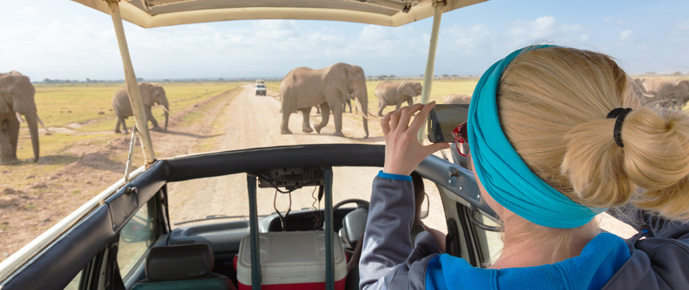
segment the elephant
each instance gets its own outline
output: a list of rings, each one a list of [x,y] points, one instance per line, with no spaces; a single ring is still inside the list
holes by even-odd
[[[689,80],[679,80],[673,81],[655,80],[635,79],[633,80],[636,90],[641,92],[649,102],[656,103],[660,106],[675,109],[681,109],[689,99]]]
[[[312,132],[309,119],[310,113],[313,106],[319,106],[322,114],[321,123],[314,126],[318,134],[328,123],[331,107],[334,118],[336,131],[333,135],[344,136],[342,132],[342,123],[343,105],[349,98],[355,98],[361,106],[365,138],[369,135],[367,118],[368,110],[367,104],[368,100],[364,70],[359,66],[342,63],[337,63],[321,69],[313,69],[305,67],[296,68],[289,72],[282,81],[280,87],[282,120],[281,129],[281,134],[292,134],[288,127],[290,115],[299,110],[303,116],[303,126],[302,131],[308,133]]]
[[[162,86],[149,83],[143,82],[139,84],[140,92],[147,120],[153,124],[153,130],[161,130],[157,122],[151,112],[151,107],[157,104],[164,106],[165,126],[163,132],[167,131],[169,111],[169,104],[166,95],[166,93]],[[116,92],[112,99],[113,108],[117,117],[117,121],[114,132],[117,133],[121,133],[120,128],[120,123],[122,126],[125,134],[128,133],[125,121],[129,116],[134,116],[133,111],[126,88],[122,88]]]
[[[382,116],[383,109],[388,105],[395,105],[398,110],[402,103],[407,102],[410,107],[413,103],[413,98],[420,95],[422,92],[422,87],[421,83],[417,82],[404,81],[400,82],[392,82],[386,81],[379,84],[376,88],[374,93],[378,101],[379,107],[378,116]]]
[[[446,97],[445,96],[444,103],[447,104],[470,104],[471,100],[471,96],[469,95],[464,95],[452,94]]]
[[[38,161],[40,154],[40,150],[38,134],[38,122],[40,122],[37,112],[37,108],[35,102],[35,88],[31,83],[29,78],[16,71],[12,71],[9,73],[0,74],[0,164],[13,164],[18,162],[16,154],[21,118],[21,114],[25,117],[28,127],[33,148],[34,162]]]

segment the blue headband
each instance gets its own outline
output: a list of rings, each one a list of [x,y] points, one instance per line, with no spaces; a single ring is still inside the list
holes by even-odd
[[[498,114],[497,97],[498,86],[503,72],[510,62],[523,52],[551,46],[545,45],[526,47],[513,52],[503,59],[492,65],[481,77],[474,91],[470,105],[467,125],[470,150],[474,164],[475,170],[483,186],[496,202],[518,215],[538,225],[554,228],[575,228],[586,224],[597,214],[606,210],[605,208],[591,208],[578,204],[554,189],[532,172],[514,149],[502,130]]]

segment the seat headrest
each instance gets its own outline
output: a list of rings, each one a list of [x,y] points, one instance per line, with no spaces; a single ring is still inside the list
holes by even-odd
[[[206,244],[193,244],[189,245],[175,245],[171,246],[155,247],[150,250],[146,263],[146,272],[147,278],[151,281],[162,281],[188,279],[202,276],[210,274],[214,264],[214,259],[212,250],[210,246]]]
[[[342,221],[344,232],[344,239],[349,245],[354,246],[363,237],[367,219],[368,215],[368,209],[362,208],[357,208],[350,212],[344,217]]]

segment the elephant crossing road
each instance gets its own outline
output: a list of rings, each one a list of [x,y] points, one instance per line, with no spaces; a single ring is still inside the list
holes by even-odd
[[[288,127],[289,118],[292,113],[299,111],[303,114],[303,132],[312,132],[309,120],[309,115],[313,106],[319,106],[322,114],[322,120],[320,124],[315,125],[315,129],[319,134],[321,129],[327,125],[331,108],[334,118],[336,131],[335,136],[344,136],[342,132],[342,125],[343,103],[354,97],[359,102],[364,117],[368,115],[368,98],[366,86],[366,81],[363,69],[359,66],[342,63],[337,63],[328,67],[317,69],[303,67],[297,68],[289,72],[282,81],[280,87],[282,120],[281,125],[281,134],[292,134]],[[369,135],[367,119],[362,116],[366,139]]]

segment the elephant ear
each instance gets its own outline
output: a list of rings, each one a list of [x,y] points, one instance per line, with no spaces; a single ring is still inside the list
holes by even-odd
[[[15,87],[17,88],[17,92],[20,96],[15,95],[13,102],[13,107],[14,111],[25,115],[35,113],[37,112],[37,108],[35,102],[35,87],[31,83],[29,77],[23,75],[15,76],[14,77],[16,82]]]
[[[405,79],[405,81],[400,81],[397,87],[397,95],[406,95],[406,92],[409,90],[406,88],[408,83]]]
[[[405,96],[414,97],[418,95],[415,88],[414,83],[410,82],[407,81],[404,85],[403,91]]]
[[[417,82],[413,83],[413,84],[415,91],[416,95],[418,95],[422,94],[423,88],[421,83]]]
[[[144,105],[149,106],[154,106],[154,99],[152,94],[153,92],[153,85],[149,83],[140,83],[139,86],[141,98]]]
[[[2,74],[0,77],[0,113],[10,113],[12,110],[12,103],[11,96],[7,90],[13,83],[13,79],[10,74]]]
[[[336,63],[328,68],[326,82],[329,85],[331,85],[339,91],[346,97],[351,94],[352,84],[352,80],[349,74],[349,65],[344,63]]]

